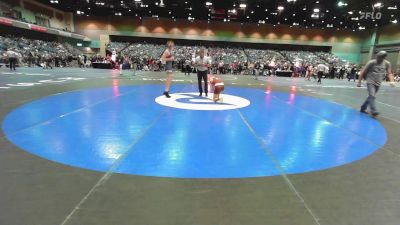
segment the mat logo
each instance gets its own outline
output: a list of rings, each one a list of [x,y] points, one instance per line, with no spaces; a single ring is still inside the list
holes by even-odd
[[[155,99],[156,102],[161,105],[175,108],[191,110],[228,110],[241,108],[246,107],[250,105],[250,101],[241,97],[226,94],[222,94],[223,102],[214,103],[212,100],[213,96],[211,93],[208,97],[198,96],[198,93],[179,93],[171,94],[171,98],[167,98],[164,96],[160,96]]]

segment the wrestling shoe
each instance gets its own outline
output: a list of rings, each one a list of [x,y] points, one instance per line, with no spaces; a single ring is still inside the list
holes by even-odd
[[[162,94],[166,96],[164,97],[170,98],[172,97],[168,94],[170,93],[166,91]]]

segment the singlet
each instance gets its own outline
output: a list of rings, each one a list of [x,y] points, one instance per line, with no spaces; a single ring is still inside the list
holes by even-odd
[[[166,61],[165,64],[165,70],[167,71],[171,71],[173,68],[173,61]],[[171,58],[172,56],[171,51],[168,57],[167,55],[166,58]]]

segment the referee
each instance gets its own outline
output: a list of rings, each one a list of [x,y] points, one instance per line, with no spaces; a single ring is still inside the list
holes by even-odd
[[[211,63],[211,61],[210,57],[205,56],[205,49],[203,48],[202,47],[199,51],[199,57],[198,55],[195,59],[195,65],[197,70],[198,86],[199,92],[199,96],[202,96],[203,92],[202,83],[202,79],[204,82],[204,91],[206,98],[208,95],[208,84],[207,82],[208,68]]]

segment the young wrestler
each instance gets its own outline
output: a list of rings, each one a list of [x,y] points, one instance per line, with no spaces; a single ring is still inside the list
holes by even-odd
[[[224,90],[224,84],[222,79],[218,77],[214,76],[211,76],[210,79],[211,90],[215,91],[214,92],[213,96],[213,100],[214,102],[221,101],[222,103],[222,96],[220,99],[220,95]]]
[[[165,68],[167,76],[165,90],[163,94],[168,98],[172,97],[169,94],[170,86],[172,82],[173,76],[173,62],[175,59],[173,55],[172,57],[172,53],[174,46],[174,42],[170,40],[170,41],[167,42],[167,47],[163,54],[162,55],[161,59],[164,63],[165,61]]]

